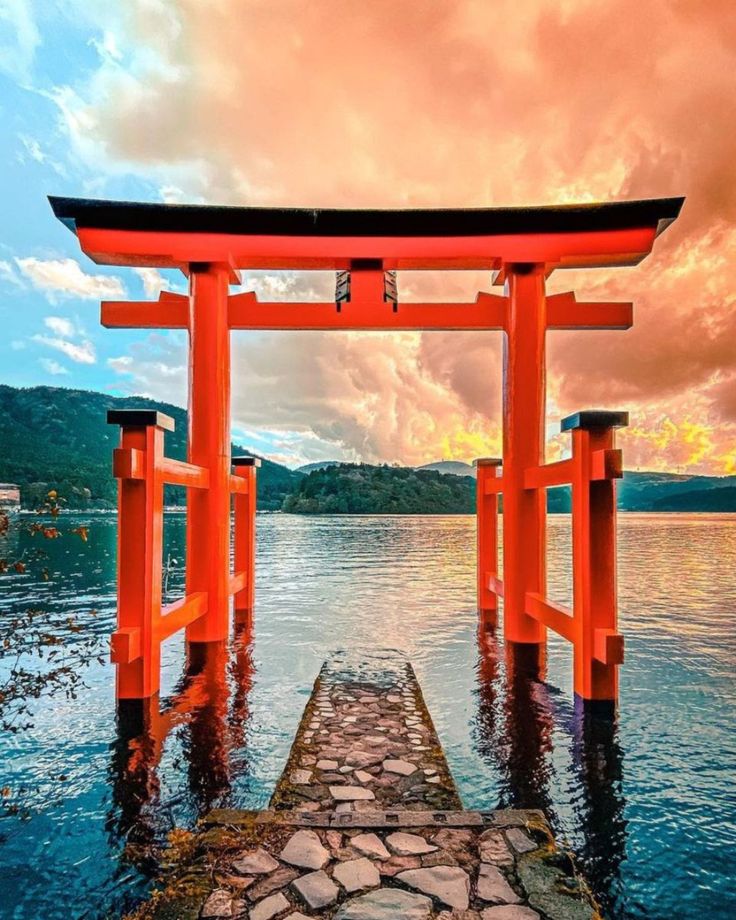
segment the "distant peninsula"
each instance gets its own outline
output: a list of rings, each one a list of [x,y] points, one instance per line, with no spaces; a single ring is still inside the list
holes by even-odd
[[[357,464],[331,464],[305,474],[284,501],[282,510],[289,513],[334,514],[469,514],[475,511],[475,483],[471,477],[460,477],[427,470],[416,470],[411,468]]]
[[[16,388],[0,384],[0,482],[19,486],[22,508],[37,508],[51,487],[67,500],[70,509],[115,509],[117,488],[111,473],[112,448],[117,444],[117,430],[106,424],[106,410],[113,408],[157,408],[175,418],[176,430],[166,435],[166,454],[179,459],[185,459],[187,422],[185,409],[139,397],[115,397],[95,392],[52,387]],[[473,514],[475,509],[475,471],[471,465],[455,460],[438,461],[418,468],[348,463],[332,460],[311,463],[295,471],[266,459],[258,473],[258,509],[301,514]],[[653,472],[626,472],[618,488],[618,507],[624,511],[669,512],[736,512],[736,476],[713,477]],[[548,510],[553,513],[570,511],[570,496],[568,487],[548,490]],[[181,489],[167,488],[167,504],[182,504],[184,497]],[[251,453],[234,443],[233,454]]]

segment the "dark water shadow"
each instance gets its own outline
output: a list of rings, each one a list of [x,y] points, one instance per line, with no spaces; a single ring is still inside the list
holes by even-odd
[[[569,697],[545,682],[545,660],[534,647],[501,643],[492,629],[478,632],[477,707],[474,741],[477,751],[498,777],[500,786],[497,807],[536,808],[543,810],[557,835],[574,839],[577,860],[607,917],[624,917],[621,868],[626,856],[625,799],[623,793],[623,756],[618,737],[618,724],[615,713],[609,709],[595,709]],[[559,815],[554,806],[554,784],[560,782],[575,783],[578,791],[572,798],[572,815]],[[555,743],[567,737],[569,758],[555,756]],[[567,775],[555,775],[562,769]]]
[[[576,822],[579,826],[582,845],[579,849],[579,858],[591,886],[598,895],[606,915],[614,917],[624,917],[624,896],[621,869],[626,858],[627,824],[625,813],[623,752],[619,743],[618,721],[614,715],[597,713],[576,702],[572,726],[572,763],[579,785],[580,793],[576,800]]]
[[[538,654],[536,647],[499,644],[494,631],[479,631],[478,687],[478,708],[474,735],[476,747],[481,755],[493,768],[500,781],[498,808],[541,808],[549,815],[552,810],[552,796],[550,790],[553,719],[547,688],[543,681],[545,662]]]
[[[182,822],[176,818],[181,811],[193,819],[215,807],[229,804],[235,771],[230,760],[236,755],[238,776],[248,772],[246,733],[250,716],[249,695],[253,684],[252,631],[247,625],[238,625],[231,642],[193,643],[187,647],[185,668],[174,692],[162,701],[157,695],[148,700],[118,700],[116,715],[116,738],[111,747],[109,771],[111,798],[106,830],[114,847],[124,845],[126,858],[144,871],[153,867],[155,846],[161,844],[169,830]],[[182,781],[174,796],[162,802],[159,767],[168,743],[173,745],[173,768]]]

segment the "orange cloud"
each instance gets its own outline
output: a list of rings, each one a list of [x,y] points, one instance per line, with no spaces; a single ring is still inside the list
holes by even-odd
[[[636,326],[628,333],[554,333],[550,335],[550,406],[557,414],[593,404],[632,409],[637,424],[625,438],[635,465],[717,471],[729,468],[736,439],[734,269],[736,186],[732,178],[736,152],[736,20],[730,0],[571,0],[550,6],[530,0],[409,0],[394,2],[220,0],[205,4],[192,0],[160,4],[133,0],[100,15],[115,40],[116,56],[104,55],[87,84],[59,89],[56,95],[74,150],[101,171],[130,171],[156,182],[162,198],[234,203],[339,206],[479,206],[687,194],[688,201],[679,222],[658,242],[652,257],[638,269],[579,273],[553,279],[556,290],[574,285],[583,296],[636,300]],[[493,448],[498,410],[499,347],[491,337],[432,334],[411,341],[387,337],[313,337],[306,349],[300,340],[262,338],[237,355],[274,426],[314,433],[365,459],[423,460]],[[488,285],[487,277],[459,278],[402,278],[402,290],[432,295]],[[264,424],[243,395],[234,412],[249,424]],[[290,372],[297,365],[299,384],[291,389]]]

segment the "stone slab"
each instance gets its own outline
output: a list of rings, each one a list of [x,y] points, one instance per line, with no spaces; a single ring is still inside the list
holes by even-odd
[[[293,881],[291,886],[298,894],[310,910],[314,911],[334,904],[339,894],[339,890],[330,877],[322,869],[307,874]]]
[[[429,920],[432,912],[432,901],[427,897],[398,889],[385,888],[347,901],[336,913],[334,920]]]
[[[290,905],[289,902],[283,894],[280,892],[266,898],[251,908],[249,915],[249,920],[270,920],[288,909]]]
[[[330,861],[330,855],[315,832],[310,830],[299,830],[289,839],[280,855],[281,860],[292,865],[315,870],[323,868]]]
[[[423,893],[436,898],[452,908],[463,910],[469,907],[470,880],[467,873],[462,868],[451,866],[439,865],[429,868],[424,868],[406,871],[398,874],[397,879],[403,883]]]
[[[271,872],[278,868],[279,864],[267,851],[260,847],[252,851],[240,854],[232,861],[232,869],[237,873],[245,876],[266,874]]]
[[[355,892],[380,886],[380,872],[374,863],[365,856],[360,858],[343,862],[336,866],[333,872],[333,878],[337,880],[347,892]]]

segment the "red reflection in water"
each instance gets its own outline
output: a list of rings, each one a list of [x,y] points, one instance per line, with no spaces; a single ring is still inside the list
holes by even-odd
[[[188,790],[195,812],[202,813],[222,802],[230,791],[233,774],[230,755],[236,750],[242,760],[249,717],[249,694],[253,684],[252,631],[248,625],[237,625],[233,642],[192,643],[188,646],[185,670],[178,688],[162,710],[158,696],[145,700],[122,700],[117,703],[117,737],[111,762],[114,811],[108,822],[108,829],[114,836],[124,838],[144,849],[161,836],[160,821],[151,806],[158,804],[160,789],[158,769],[167,741],[175,729],[181,727],[181,749],[186,771]]]
[[[478,708],[475,738],[478,751],[500,777],[499,807],[541,808],[558,834],[565,828],[564,817],[554,809],[555,784],[574,782],[581,792],[573,799],[574,826],[582,830],[575,842],[576,855],[584,873],[606,914],[619,916],[622,899],[621,866],[626,857],[625,800],[623,794],[623,762],[615,714],[610,707],[587,706],[579,699],[572,706],[567,696],[545,683],[546,661],[535,645],[500,644],[494,630],[478,630]],[[554,759],[554,743],[567,745],[572,752],[572,776],[557,776]]]
[[[493,631],[479,632],[480,649],[479,672],[479,732],[484,741],[484,753],[492,760],[501,780],[500,807],[541,808],[548,812],[552,805],[549,783],[551,764],[553,721],[544,677],[546,664],[543,647],[531,644],[507,643],[501,648]]]

